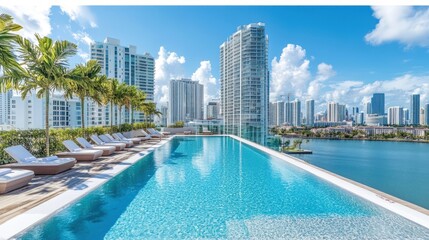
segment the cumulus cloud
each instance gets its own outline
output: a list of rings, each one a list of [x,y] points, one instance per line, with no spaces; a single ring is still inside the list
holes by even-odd
[[[76,21],[83,27],[85,27],[88,23],[91,28],[96,28],[97,26],[95,19],[95,18],[91,12],[88,7],[84,6],[72,5],[63,5],[61,6],[60,7],[61,11],[69,16],[70,20],[75,21]]]
[[[169,82],[171,79],[182,78],[184,77],[184,65],[186,61],[184,56],[180,56],[176,53],[167,51],[162,45],[158,52],[158,56],[155,60],[155,102],[157,102],[165,104],[168,100],[168,94]]]
[[[217,82],[215,77],[213,77],[212,72],[211,65],[210,61],[201,61],[200,64],[199,68],[194,72],[191,78],[192,80],[197,81],[201,84],[205,85],[204,86],[204,103],[207,104],[211,99],[216,98],[218,97],[218,93],[219,89],[217,85]]]
[[[308,97],[313,99],[317,99],[320,93],[320,90],[324,87],[323,82],[334,76],[335,76],[336,72],[333,70],[333,66],[325,63],[322,63],[318,65],[318,71],[316,76],[314,80],[309,83],[307,91]]]
[[[372,8],[374,12],[373,16],[379,20],[379,21],[374,30],[373,30],[365,36],[365,40],[370,44],[377,45],[387,42],[398,41],[408,47],[414,45],[424,47],[429,47],[429,8],[425,7],[419,7],[419,8],[408,6],[378,6]]]
[[[327,102],[330,101],[334,101],[347,104],[349,106],[361,106],[370,100],[371,95],[378,92],[385,93],[386,99],[386,107],[393,106],[399,106],[408,107],[409,100],[409,96],[414,93],[421,94],[421,103],[425,103],[429,102],[429,76],[415,76],[408,74],[403,75],[393,79],[376,81],[371,83],[365,83],[361,81],[345,81],[337,84],[333,84],[329,86],[330,89],[323,95],[323,99]]]
[[[88,61],[90,58],[89,47],[94,41],[89,35],[88,33],[81,31],[82,32],[72,33],[73,38],[76,40],[78,48],[78,53],[77,53],[84,61]],[[81,45],[83,44],[84,46]]]
[[[40,4],[34,5],[21,5],[17,6],[4,4],[6,6],[0,6],[0,12],[11,15],[16,23],[24,27],[19,32],[19,34],[28,39],[35,40],[34,34],[37,33],[42,36],[47,36],[51,34],[52,28],[50,22],[50,12],[51,6],[47,5]]]
[[[279,60],[276,56],[272,61],[271,82],[271,90],[270,97],[273,101],[279,99],[282,95],[286,95],[291,94],[299,98],[303,96],[306,91],[307,85],[311,77],[310,70],[309,72],[310,61],[306,57],[306,51],[301,46],[292,44],[288,44],[282,51]]]
[[[302,100],[309,99],[311,98],[317,101],[320,100],[320,93],[324,90],[325,86],[324,82],[336,75],[332,65],[323,62],[318,65],[316,74],[312,74],[310,70],[310,61],[306,55],[306,50],[301,46],[292,44],[288,44],[282,51],[279,60],[276,56],[272,61],[271,82],[271,90],[270,95],[271,101],[279,100],[288,95],[294,98],[298,98]]]

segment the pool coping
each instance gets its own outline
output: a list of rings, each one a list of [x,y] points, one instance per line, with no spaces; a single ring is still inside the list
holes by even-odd
[[[423,208],[416,205],[365,185],[354,181],[308,163],[298,158],[287,155],[234,135],[227,135],[230,137],[280,159],[285,161],[310,173],[349,192],[386,209],[401,216],[426,228],[429,229],[429,210]]]
[[[110,169],[101,172],[68,190],[30,209],[23,213],[13,217],[0,225],[0,239],[14,239],[20,234],[49,217],[62,210],[91,192],[103,184],[130,167],[139,160],[147,156],[147,155],[168,142],[175,137],[172,137],[163,139],[155,145],[151,145],[148,149],[139,152],[133,155],[129,158],[121,162],[126,164],[117,164]]]

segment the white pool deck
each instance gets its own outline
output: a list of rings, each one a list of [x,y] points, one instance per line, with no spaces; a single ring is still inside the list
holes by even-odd
[[[100,177],[95,176],[78,185],[73,187],[25,212],[10,219],[0,225],[0,239],[10,239],[42,221],[68,206],[92,191],[99,186],[123,171],[155,149],[163,145],[176,136],[171,137],[173,138],[163,140],[154,145],[150,148],[132,156],[128,159],[121,162],[126,164],[117,164],[112,168],[99,173]],[[228,136],[285,161],[311,173],[339,187],[373,203],[385,208],[416,223],[429,229],[429,211],[425,209],[386,194],[319,168],[293,157],[278,152],[268,148],[236,136],[230,135],[210,135],[197,137],[205,137]],[[186,135],[189,137],[196,137],[192,135]]]

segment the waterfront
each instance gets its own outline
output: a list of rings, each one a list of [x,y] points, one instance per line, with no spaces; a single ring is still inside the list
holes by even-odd
[[[427,157],[429,154],[429,145],[425,143],[391,142],[377,141],[357,141],[312,139],[308,142],[304,139],[302,148],[314,151],[312,155],[297,155],[297,157],[306,161],[309,163],[376,189],[420,206],[429,209],[429,183],[429,161]]]

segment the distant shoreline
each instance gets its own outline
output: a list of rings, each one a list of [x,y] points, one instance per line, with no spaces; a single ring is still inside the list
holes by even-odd
[[[328,137],[307,137],[299,135],[285,135],[285,137],[290,138],[295,138],[310,139],[314,139],[333,140],[353,140],[357,141],[361,140],[370,141],[377,141],[396,142],[401,142],[420,143],[429,143],[429,140],[420,139],[418,140],[398,139],[382,139],[362,138],[348,138]]]

